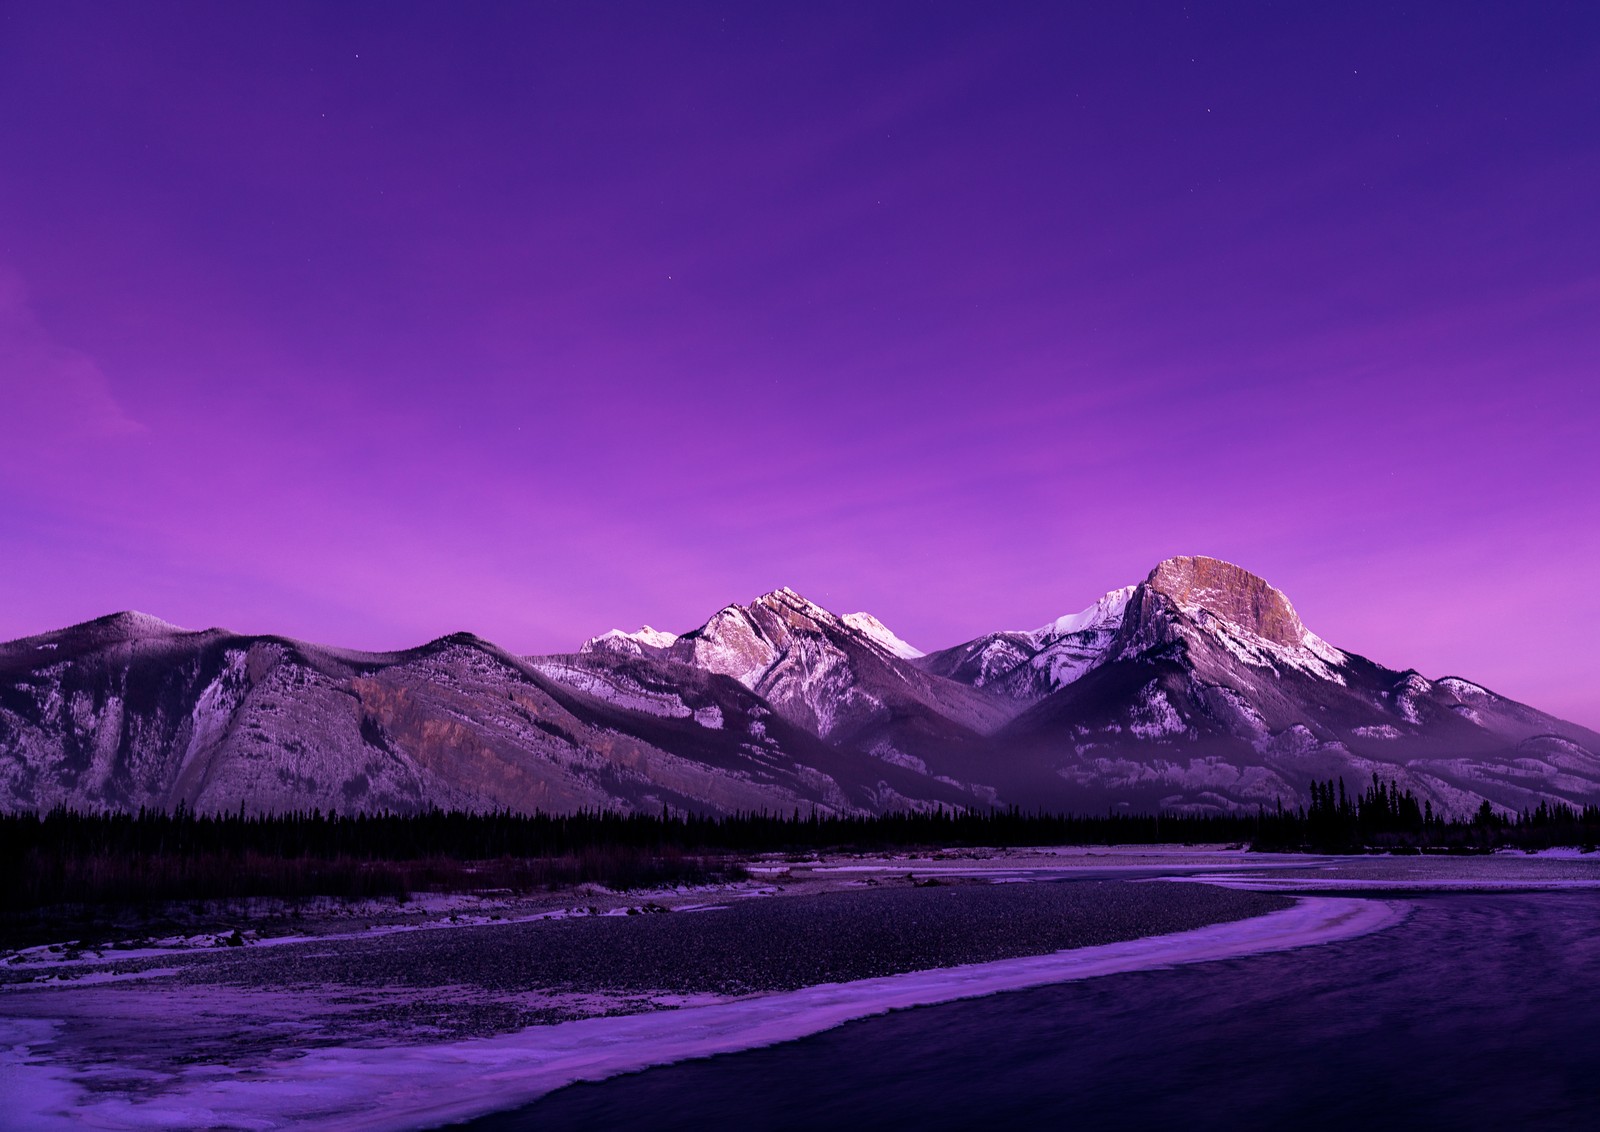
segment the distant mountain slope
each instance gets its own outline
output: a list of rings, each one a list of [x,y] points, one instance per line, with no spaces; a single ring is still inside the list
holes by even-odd
[[[1600,800],[1600,736],[1453,676],[1432,681],[1335,648],[1305,627],[1285,595],[1245,569],[1215,559],[1182,556],[1160,563],[1146,579],[1035,630],[993,633],[924,656],[869,614],[835,615],[785,588],[719,611],[696,630],[602,633],[573,654],[520,658],[467,633],[399,653],[369,654],[215,629],[191,633],[144,614],[124,613],[0,646],[0,808],[191,806],[205,810],[414,810],[429,806],[559,811],[587,808],[875,812],[905,807],[1005,804],[1097,813],[1107,808],[1213,810],[1299,804],[1312,780],[1342,777],[1357,790],[1375,774],[1397,781],[1447,813],[1466,814],[1486,799],[1503,808]]]
[[[609,658],[549,658],[531,664],[465,633],[397,654],[366,654],[320,648],[284,638],[236,636],[222,631],[187,633],[138,614],[123,614],[0,647],[0,808],[172,806],[180,801],[204,810],[272,811],[302,808],[411,811],[429,806],[564,811],[585,807],[680,808],[717,812],[816,806],[826,812],[875,810],[906,804],[906,799],[968,803],[972,796],[863,756],[840,752],[790,724],[735,682],[676,666],[668,683]]]

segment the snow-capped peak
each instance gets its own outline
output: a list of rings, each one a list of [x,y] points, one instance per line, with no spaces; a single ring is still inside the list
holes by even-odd
[[[639,631],[629,634],[614,629],[609,635],[615,635],[628,638],[653,647],[667,647],[677,640],[677,635],[670,632],[657,630],[646,624]]]
[[[1459,698],[1464,697],[1477,697],[1498,698],[1495,694],[1480,685],[1455,676],[1446,676],[1435,682],[1438,686],[1442,686]]]
[[[780,606],[801,611],[808,615],[825,614],[832,616],[829,612],[788,586],[784,586],[759,596],[752,602],[752,606],[761,605],[769,607]]]
[[[157,631],[168,631],[185,632],[183,628],[154,615],[136,610],[128,610],[111,615],[109,620],[132,627]]]
[[[1203,614],[1222,620],[1253,635],[1287,648],[1301,647],[1308,633],[1285,594],[1258,576],[1227,561],[1201,556],[1185,556],[1166,559],[1151,572],[1145,584],[1171,601],[1182,612],[1194,618]]]
[[[155,616],[138,611],[127,610],[101,618],[88,624],[131,638],[162,636],[185,633],[185,629]]]
[[[1024,634],[1042,646],[1066,636],[1106,628],[1113,630],[1120,626],[1128,603],[1137,587],[1131,585],[1110,591],[1084,610],[1063,616],[1048,624]]]
[[[604,651],[637,653],[642,652],[641,646],[656,649],[670,647],[678,638],[676,634],[658,630],[646,625],[632,634],[616,628],[586,641],[581,647],[580,652]]]
[[[892,654],[903,659],[913,659],[923,657],[925,653],[901,639],[870,613],[858,612],[843,615],[841,619],[847,626],[876,643]]]
[[[142,612],[129,610],[103,616],[65,628],[0,643],[0,647],[24,646],[36,651],[50,652],[59,649],[63,643],[84,642],[104,643],[108,642],[141,641],[172,637],[189,633],[187,629]]]

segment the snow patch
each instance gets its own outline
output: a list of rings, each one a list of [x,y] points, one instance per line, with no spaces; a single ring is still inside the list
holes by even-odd
[[[928,774],[928,768],[924,760],[900,750],[887,740],[878,742],[867,752],[880,760],[923,774]]]
[[[237,696],[245,681],[246,651],[231,648],[225,653],[226,667],[199,695],[191,716],[192,729],[190,738],[180,765],[179,777],[201,753],[221,742],[225,737],[238,703]]]
[[[1237,716],[1239,721],[1259,739],[1269,735],[1269,729],[1263,718],[1248,697],[1237,689],[1224,685],[1216,685],[1213,690],[1221,697]]]
[[[1297,723],[1276,734],[1256,741],[1253,746],[1259,753],[1290,757],[1304,756],[1322,749],[1322,745],[1310,729],[1303,724]]]
[[[619,707],[665,718],[698,718],[698,713],[687,705],[676,692],[653,689],[604,671],[551,661],[540,661],[531,664],[536,670],[570,688],[587,693]],[[721,712],[713,706],[700,711],[715,712],[716,726],[721,724]]]
[[[1421,724],[1421,719],[1416,707],[1416,701],[1418,697],[1426,695],[1433,690],[1433,685],[1418,673],[1410,672],[1405,677],[1396,691],[1395,702],[1402,716],[1411,724]]]
[[[1498,698],[1491,692],[1479,685],[1457,677],[1444,677],[1437,682],[1437,686],[1445,688],[1454,695],[1458,697],[1494,699]]]
[[[1150,739],[1169,734],[1182,733],[1187,729],[1185,722],[1172,705],[1159,685],[1153,682],[1141,689],[1138,702],[1130,714],[1129,730],[1141,738]]]

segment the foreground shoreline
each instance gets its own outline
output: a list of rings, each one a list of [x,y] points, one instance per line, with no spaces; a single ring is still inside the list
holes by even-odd
[[[780,1042],[885,1011],[1109,974],[1299,947],[1379,930],[1401,918],[1405,905],[1336,895],[1290,896],[1296,887],[1322,889],[1353,865],[1308,858],[1286,862],[1176,847],[1139,851],[933,856],[914,861],[853,859],[764,866],[805,874],[708,901],[703,894],[677,894],[685,914],[533,921],[352,939],[325,937],[177,963],[148,958],[86,973],[72,985],[16,985],[0,994],[0,1085],[27,1106],[10,1114],[26,1127],[259,1127],[414,1128],[520,1106],[559,1086],[686,1058]],[[1536,887],[1584,882],[1591,863],[1505,863],[1489,881]],[[1257,884],[1269,869],[1284,893],[1244,892],[1217,886]],[[431,1013],[443,998],[456,1008],[453,1028]],[[1208,884],[1140,883],[1188,876]],[[532,1010],[544,1024],[518,1024]],[[1417,885],[1450,880],[1418,875]]]
[[[1346,939],[1384,929],[1404,918],[1403,904],[1315,896],[1261,916],[1191,930],[1016,959],[895,975],[659,1012],[589,1019],[527,1029],[508,1035],[424,1046],[325,1049],[245,1075],[192,1074],[183,1086],[141,1103],[124,1097],[70,1098],[70,1084],[58,1067],[36,1066],[34,1074],[8,1072],[16,1097],[38,1097],[26,1127],[43,1129],[91,1124],[101,1128],[180,1127],[314,1127],[354,1130],[411,1129],[457,1122],[527,1104],[563,1086],[694,1058],[778,1044],[872,1015],[1111,974],[1219,960]]]

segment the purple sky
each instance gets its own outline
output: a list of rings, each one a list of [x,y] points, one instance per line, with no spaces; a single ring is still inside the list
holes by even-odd
[[[399,647],[465,627],[519,651],[561,651],[610,626],[688,629],[720,605],[787,584],[837,611],[869,610],[924,649],[1053,619],[1179,552],[1227,557],[1283,587],[1313,630],[1382,662],[1471,678],[1591,726],[1600,726],[1600,456],[1600,4],[1037,4],[105,4],[20,0],[0,7],[0,634],[21,636],[130,606],[185,624],[282,633],[361,647]]]

